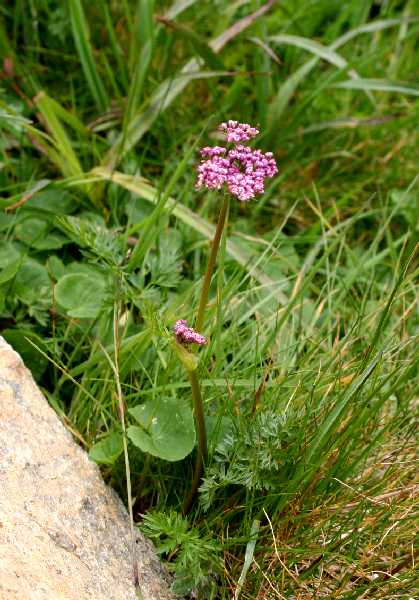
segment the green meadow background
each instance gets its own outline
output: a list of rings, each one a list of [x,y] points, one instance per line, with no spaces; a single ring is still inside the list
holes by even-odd
[[[106,481],[128,501],[118,407],[118,382],[127,409],[153,400],[190,401],[189,382],[170,345],[170,330],[176,318],[193,321],[221,198],[219,193],[194,189],[200,146],[219,144],[218,123],[231,118],[260,128],[256,146],[274,153],[280,170],[262,196],[247,204],[234,201],[211,290],[206,330],[210,342],[201,350],[199,371],[210,438],[210,452],[199,495],[189,516],[182,517],[181,507],[192,481],[193,454],[178,462],[165,461],[128,444],[135,521],[152,540],[173,575],[173,590],[187,598],[215,599],[414,598],[415,415],[418,388],[416,250],[418,228],[419,4],[411,0],[153,1],[5,0],[0,5],[0,334],[21,353],[46,397],[75,438],[101,466]],[[171,436],[169,418],[161,435]]]

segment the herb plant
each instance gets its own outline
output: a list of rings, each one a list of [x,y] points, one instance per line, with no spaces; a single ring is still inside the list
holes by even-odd
[[[414,520],[417,366],[417,213],[418,17],[415,1],[336,0],[244,2],[145,1],[129,2],[32,0],[27,6],[7,1],[0,7],[0,333],[21,354],[51,406],[127,504],[134,525],[143,528],[172,572],[174,588],[186,597],[219,599],[316,598],[410,598],[415,591]]]

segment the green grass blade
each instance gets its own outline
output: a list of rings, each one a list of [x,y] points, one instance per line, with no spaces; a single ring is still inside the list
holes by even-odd
[[[126,133],[123,133],[118,137],[113,146],[106,156],[104,162],[107,168],[114,168],[122,157],[135,146],[135,145],[150,128],[159,115],[165,111],[191,80],[199,79],[214,78],[230,74],[223,71],[219,72],[207,71],[199,71],[189,72],[189,70],[182,73],[173,79],[164,81],[152,96],[146,109],[135,116],[129,124]],[[197,61],[191,60],[188,64],[189,67],[198,67]]]
[[[353,381],[340,398],[331,412],[319,428],[318,432],[308,449],[305,459],[305,463],[309,464],[316,461],[315,457],[327,441],[334,433],[349,404],[356,396],[371,376],[378,365],[382,357],[380,352],[375,357],[360,375]]]
[[[291,75],[287,79],[281,86],[271,103],[268,120],[270,125],[271,133],[276,130],[283,113],[293,95],[298,87],[317,64],[321,54],[325,58],[334,58],[336,50],[360,34],[368,33],[372,33],[400,25],[406,19],[390,19],[378,21],[357,27],[341,36],[327,47],[319,48],[317,43],[307,39],[306,49],[312,51],[316,50],[317,56],[309,60],[300,67]],[[298,36],[285,36],[288,38],[298,38]],[[408,21],[416,20],[413,18]]]
[[[133,114],[137,111],[143,95],[144,84],[151,59],[153,51],[155,32],[154,9],[154,1],[144,0],[138,0],[135,21],[136,25],[130,51],[130,61],[131,83],[128,95],[127,110],[127,117],[128,123],[131,121]]]
[[[175,0],[170,8],[168,8],[165,14],[165,18],[170,19],[174,19],[185,10],[197,2],[197,0]]]
[[[291,45],[308,51],[317,57],[326,61],[340,69],[347,69],[349,66],[347,61],[331,47],[327,47],[313,40],[299,36],[293,35],[282,34],[269,37],[272,42]],[[297,76],[291,79],[289,85],[282,93],[282,101],[278,102],[281,112],[285,106],[284,102],[288,103],[289,97],[289,93],[295,85],[298,85],[315,64],[309,62],[296,72]],[[348,73],[355,80],[360,79],[359,75],[354,69],[350,69]],[[278,107],[276,107],[275,115],[278,115]],[[369,98],[374,102],[372,97]]]
[[[65,177],[82,176],[83,170],[78,159],[71,142],[65,130],[61,124],[56,112],[57,103],[51,100],[45,92],[40,92],[35,99],[36,104],[40,111],[51,134],[54,141],[58,156],[56,160],[58,160],[58,165]]]
[[[407,18],[404,17],[400,18],[394,18],[378,20],[359,26],[340,36],[331,46],[335,50],[359,35],[365,33],[373,33],[404,24],[417,22],[419,21],[419,17],[409,17]]]
[[[269,36],[269,40],[278,44],[285,44],[304,49],[341,69],[345,69],[348,65],[348,62],[340,55],[330,47],[325,46],[313,40],[299,36],[284,34]]]
[[[109,38],[109,42],[112,49],[112,58],[117,62],[118,70],[118,76],[124,85],[124,89],[128,89],[128,77],[127,66],[123,50],[117,38],[117,34],[113,23],[110,8],[107,0],[100,0],[101,9],[103,13],[107,31]]]
[[[81,0],[69,0],[70,17],[73,36],[88,86],[99,110],[104,111],[110,103],[104,86],[97,69],[93,56],[93,51],[90,41],[89,30],[82,5]]]
[[[175,32],[179,38],[183,39],[190,43],[196,52],[208,66],[210,69],[217,70],[227,70],[223,62],[212,49],[203,38],[187,26],[175,22],[166,18],[160,17],[159,20],[165,27]]]
[[[376,79],[358,79],[356,80],[349,80],[336,83],[329,86],[332,88],[367,91],[381,91],[399,93],[408,95],[419,96],[419,88],[414,88],[406,86],[402,83]]]
[[[51,96],[47,96],[47,100],[43,101],[48,103],[49,110],[53,112],[59,120],[65,123],[71,127],[75,131],[85,136],[89,135],[90,133],[81,120],[74,113],[67,110],[53,98]],[[45,92],[41,92],[44,96],[44,99],[46,95]]]
[[[246,576],[253,561],[254,554],[257,541],[257,538],[260,527],[260,521],[254,520],[251,528],[250,535],[250,539],[246,546],[245,556],[242,569],[235,591],[234,596],[234,600],[239,600],[243,586],[246,580]]]

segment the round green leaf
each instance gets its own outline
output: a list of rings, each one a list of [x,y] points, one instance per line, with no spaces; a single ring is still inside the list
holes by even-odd
[[[123,451],[123,441],[121,433],[117,432],[114,432],[104,438],[92,446],[89,452],[89,457],[97,463],[111,465],[116,461]]]
[[[4,268],[0,271],[0,285],[9,281],[14,278],[19,269],[20,265],[20,259],[17,259],[17,260],[12,263],[11,263]]]
[[[83,273],[65,274],[58,282],[55,288],[55,296],[56,300],[66,311],[68,315],[77,318],[95,318],[99,312],[105,296],[106,287],[106,283],[103,277],[99,276],[90,276]]]
[[[7,229],[12,226],[16,216],[7,214],[1,211],[0,214],[0,231],[3,231]]]
[[[139,427],[135,426],[130,426],[127,431],[127,435],[135,446],[139,448],[144,452],[162,458],[159,454],[158,450],[155,446],[151,436],[149,433]]]
[[[48,224],[45,220],[34,218],[26,218],[16,225],[15,230],[15,234],[17,238],[24,243],[29,246],[33,246],[36,242],[42,239],[47,233],[48,228]]]
[[[11,264],[17,261],[21,255],[17,246],[13,242],[1,240],[0,243],[0,268],[5,268]]]
[[[16,275],[13,289],[17,297],[23,302],[28,305],[33,304],[41,299],[45,299],[52,297],[51,288],[51,282],[47,271],[45,267],[34,259],[29,258],[25,258],[22,263]]]
[[[38,240],[37,242],[33,244],[33,247],[38,250],[45,250],[60,249],[64,245],[69,243],[69,240],[65,237],[55,232],[51,232],[43,238]]]
[[[61,248],[64,244],[70,242],[65,237],[57,233],[49,233],[50,225],[45,220],[36,218],[28,217],[20,222],[15,228],[15,234],[18,239],[25,244],[38,250],[48,250]]]
[[[53,254],[48,259],[47,264],[47,268],[51,275],[55,280],[58,280],[66,274],[66,269],[64,264],[60,258]]]
[[[76,210],[77,206],[69,193],[61,190],[52,190],[43,190],[34,195],[24,206],[24,211],[31,211],[35,212],[44,211],[47,213],[52,213],[53,215],[70,214]]]
[[[142,427],[132,426],[128,428],[128,436],[134,444],[143,451],[168,461],[177,461],[182,459],[192,451],[196,439],[193,415],[188,403],[184,400],[167,397],[160,397],[137,406],[128,411]]]

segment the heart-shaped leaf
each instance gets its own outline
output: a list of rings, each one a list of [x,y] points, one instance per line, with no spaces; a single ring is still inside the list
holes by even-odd
[[[37,261],[31,258],[25,258],[22,262],[15,278],[14,285],[14,292],[19,299],[26,304],[30,305],[42,299],[48,300],[52,297],[51,282],[46,268]]]
[[[8,241],[0,240],[0,268],[5,268],[12,263],[18,260],[21,255],[20,251],[18,246],[12,242]]]
[[[42,219],[29,217],[22,220],[15,228],[15,235],[19,240],[29,246],[38,250],[48,250],[61,248],[64,244],[69,243],[69,240],[62,235],[54,232],[50,233],[50,226],[48,222]]]
[[[5,267],[5,268],[0,271],[0,285],[13,279],[18,271],[20,266],[20,258],[19,258]]]
[[[56,300],[66,311],[69,316],[80,318],[95,318],[99,312],[105,296],[106,286],[106,281],[101,275],[94,276],[83,273],[65,274],[58,282],[55,288],[55,296]]]
[[[168,461],[177,461],[182,459],[191,452],[195,444],[196,437],[193,417],[191,409],[185,400],[166,397],[160,397],[128,410],[130,413],[141,426],[130,426],[127,433],[133,444],[143,451]]]

